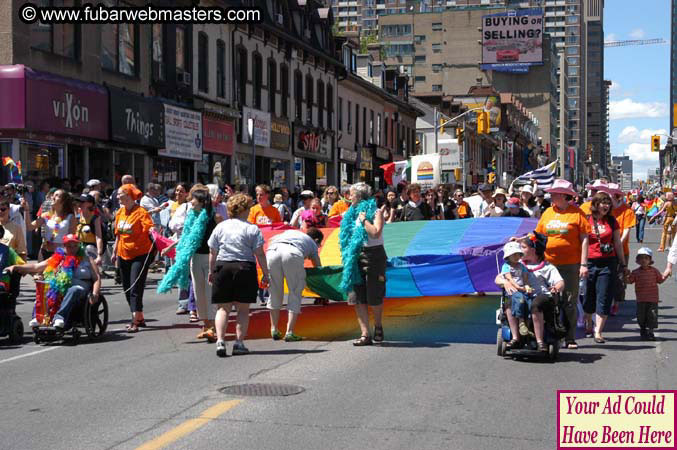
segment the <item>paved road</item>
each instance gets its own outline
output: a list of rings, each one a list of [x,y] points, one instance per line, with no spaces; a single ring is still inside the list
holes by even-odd
[[[294,344],[260,339],[248,341],[251,355],[218,359],[213,347],[193,338],[198,330],[183,316],[176,316],[174,296],[148,295],[145,312],[151,327],[129,336],[123,330],[129,316],[119,288],[106,281],[106,291],[111,307],[110,331],[105,341],[74,346],[34,346],[28,333],[23,346],[0,345],[0,431],[2,449],[128,449],[140,447],[278,449],[440,449],[554,449],[556,389],[674,389],[677,378],[676,350],[677,313],[673,279],[661,287],[659,342],[640,342],[634,321],[634,292],[631,288],[619,316],[609,321],[606,345],[597,345],[590,339],[581,339],[579,351],[563,351],[558,363],[501,359],[495,355],[494,297],[389,303],[385,324],[387,343],[380,347],[354,348],[348,341],[359,333],[351,311],[342,305],[306,307],[301,319],[314,339]],[[219,388],[244,383],[285,383],[304,387],[302,394],[284,397],[239,397],[220,393]],[[28,284],[19,311],[26,324],[31,317]],[[265,333],[265,315],[255,313],[253,335]],[[645,245],[657,248],[658,231],[650,230]],[[655,257],[661,271],[665,265],[665,253]],[[149,295],[156,280],[149,281]],[[631,244],[633,254],[639,246]]]

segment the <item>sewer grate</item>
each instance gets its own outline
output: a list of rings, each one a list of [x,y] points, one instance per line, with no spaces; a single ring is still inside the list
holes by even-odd
[[[306,390],[303,387],[295,385],[268,383],[254,383],[252,384],[244,384],[228,386],[218,389],[221,393],[229,395],[242,396],[287,396],[300,394]]]

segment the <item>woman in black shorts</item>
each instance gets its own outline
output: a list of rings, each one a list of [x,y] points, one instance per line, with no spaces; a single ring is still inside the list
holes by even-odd
[[[249,305],[256,302],[259,285],[256,264],[257,259],[263,273],[262,285],[266,287],[269,282],[268,266],[263,248],[264,242],[263,236],[258,226],[247,222],[248,215],[252,204],[252,198],[245,194],[237,194],[229,198],[227,205],[228,215],[231,219],[220,222],[213,231],[208,242],[210,248],[209,263],[209,282],[212,286],[212,303],[218,306],[215,321],[217,336],[217,356],[222,357],[227,356],[225,341],[226,328],[233,301],[237,311],[236,339],[233,345],[232,354],[237,355],[249,353],[243,342],[246,335],[249,321]]]

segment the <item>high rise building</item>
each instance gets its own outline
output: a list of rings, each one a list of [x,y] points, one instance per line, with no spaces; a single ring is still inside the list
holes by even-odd
[[[633,162],[629,156],[613,156],[612,159],[613,166],[615,166],[617,171],[617,182],[621,185],[621,189],[626,190],[632,189],[633,171]]]

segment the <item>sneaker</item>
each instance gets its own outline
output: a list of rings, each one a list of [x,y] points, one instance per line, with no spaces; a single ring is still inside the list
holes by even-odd
[[[529,331],[525,321],[522,319],[520,319],[519,324],[519,331],[520,335],[525,336],[529,335]]]
[[[35,328],[40,326],[40,322],[35,318],[33,318],[29,323],[29,327],[31,328]]]
[[[292,333],[287,333],[284,337],[285,342],[296,342],[301,341],[304,339],[303,338]]]
[[[244,355],[249,353],[249,350],[244,346],[243,342],[238,342],[236,341],[233,345],[232,354],[235,355]]]
[[[53,326],[56,328],[63,328],[65,327],[65,323],[63,319],[57,318],[55,320],[54,318]]]
[[[271,338],[276,341],[282,339],[282,335],[280,331],[276,329],[271,329]]]
[[[656,338],[654,334],[653,330],[648,330],[647,333],[647,339],[650,341],[656,341]]]
[[[178,307],[176,311],[176,315],[181,315],[188,314],[188,310],[186,308],[182,307]]]
[[[216,352],[217,356],[221,357],[225,357],[229,356],[227,354],[226,345],[224,341],[217,341],[216,346]]]

